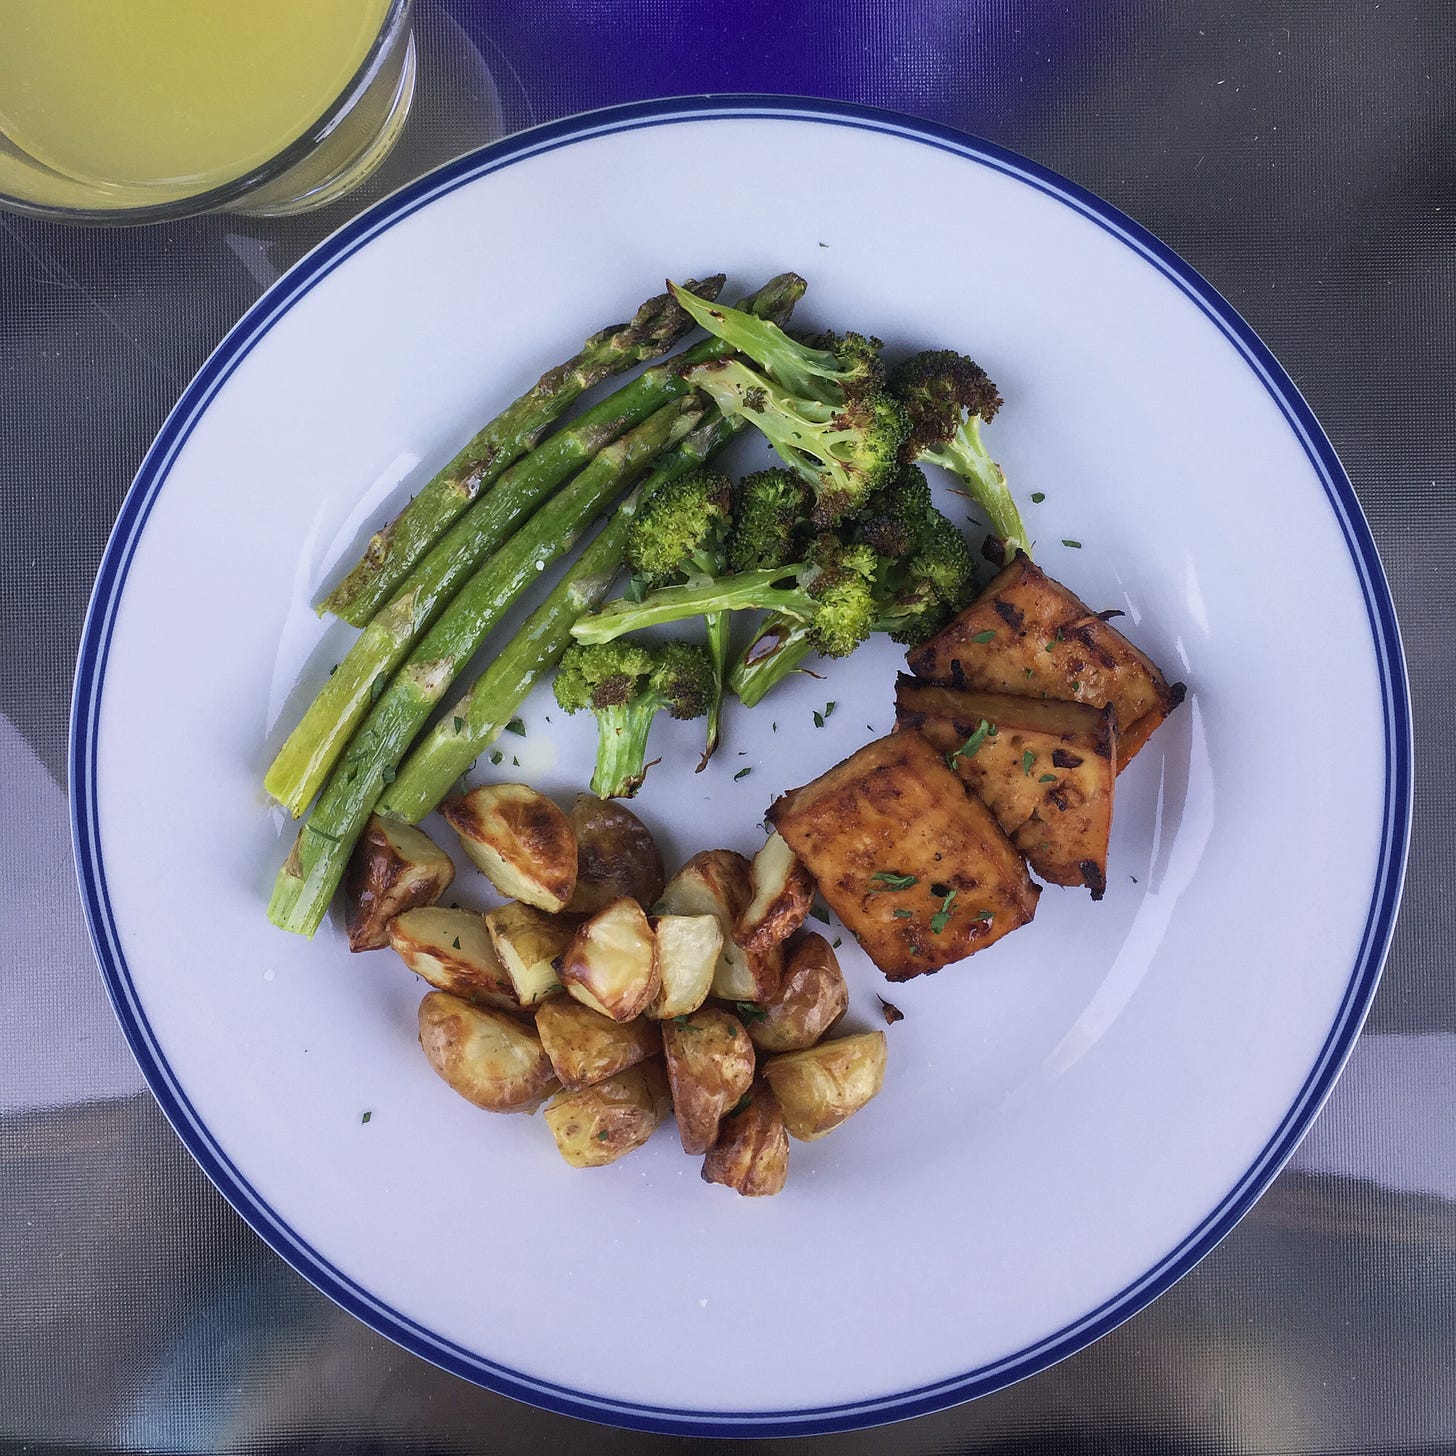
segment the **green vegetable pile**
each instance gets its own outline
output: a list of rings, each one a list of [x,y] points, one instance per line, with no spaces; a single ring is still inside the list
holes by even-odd
[[[732,308],[716,302],[722,275],[649,299],[629,323],[600,331],[482,429],[369,545],[321,607],[362,630],[277,754],[264,787],[297,818],[313,805],[271,894],[269,918],[281,928],[312,936],[325,914],[371,812],[418,823],[511,722],[525,697],[554,668],[560,706],[597,716],[599,749],[591,787],[602,796],[635,794],[645,774],[648,731],[657,713],[708,720],[702,768],[719,742],[725,693],[751,707],[814,654],[844,657],[877,631],[913,644],[938,631],[974,594],[974,566],[961,531],[935,508],[919,460],[950,470],[990,522],[992,554],[1027,549],[1027,538],[1001,472],[981,443],[980,428],[1001,405],[993,384],[973,361],[947,351],[922,352],[887,372],[879,341],[854,333],[799,339],[784,330],[805,282],[786,272]],[[484,670],[429,727],[456,680],[528,587],[575,549],[597,519],[605,523],[512,638],[494,646]],[[751,424],[783,462],[734,482],[708,464],[733,435]],[[655,365],[552,431],[587,390],[670,349],[697,324],[709,337]],[[626,635],[695,618],[705,623],[705,646]],[[765,612],[747,646],[733,652],[733,613]],[[627,596],[602,605],[625,570]]]

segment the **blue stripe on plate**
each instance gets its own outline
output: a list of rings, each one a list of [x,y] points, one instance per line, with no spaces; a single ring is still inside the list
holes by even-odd
[[[785,1435],[840,1431],[935,1411],[1019,1380],[1078,1350],[1132,1315],[1193,1267],[1237,1222],[1287,1159],[1330,1090],[1368,1011],[1394,925],[1408,847],[1412,792],[1412,748],[1408,688],[1395,613],[1377,554],[1354,491],[1307,404],[1264,345],[1217,291],[1141,226],[1076,185],[1014,154],[946,127],[864,107],[783,97],[687,98],[622,106],[537,127],[447,164],[354,219],[305,258],[243,317],[190,384],[149,451],[122,508],[101,565],[84,628],[73,694],[70,763],[72,829],[81,892],[96,954],[126,1038],[165,1113],[194,1157],[246,1221],[283,1257],[349,1312],[403,1346],[462,1377],[550,1410],[643,1430],[728,1436]],[[1324,487],[1359,579],[1377,659],[1385,733],[1384,808],[1379,857],[1365,927],[1343,999],[1322,1047],[1289,1110],[1249,1168],[1205,1219],[1138,1280],[1058,1333],[999,1361],[941,1382],[862,1402],[756,1413],[686,1410],[616,1401],[529,1377],[447,1341],[377,1300],[292,1231],[251,1187],[204,1126],[160,1051],[130,977],[108,896],[97,818],[97,727],[114,624],[135,549],[178,453],[208,405],[253,347],[297,301],[376,236],[436,199],[499,169],[597,135],[702,120],[746,116],[881,132],[928,145],[1005,174],[1058,200],[1116,237],[1179,287],[1238,350],[1284,416]]]

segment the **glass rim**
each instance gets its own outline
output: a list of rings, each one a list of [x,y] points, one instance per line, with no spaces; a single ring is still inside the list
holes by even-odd
[[[391,0],[378,32],[355,72],[322,114],[280,152],[241,176],[198,193],[169,201],[108,208],[65,207],[34,202],[0,190],[0,209],[51,221],[108,225],[126,225],[174,221],[218,211],[278,178],[303,161],[353,107],[376,76],[385,58],[405,27],[412,0]]]

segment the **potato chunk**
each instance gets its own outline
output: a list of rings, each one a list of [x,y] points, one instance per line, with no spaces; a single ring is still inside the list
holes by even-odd
[[[760,1052],[779,1053],[803,1049],[813,1045],[843,1017],[848,1005],[848,990],[833,948],[823,936],[810,932],[791,946],[783,979],[777,994],[756,1006],[757,1017],[748,1023],[749,1036]]]
[[[563,1089],[574,1090],[597,1083],[661,1051],[661,1037],[654,1023],[641,1019],[620,1023],[567,996],[545,999],[537,1009],[534,1025]]]
[[[906,655],[915,676],[957,687],[1080,702],[1096,707],[1112,703],[1118,727],[1118,768],[1125,767],[1186,693],[1183,683],[1169,684],[1150,659],[1066,588],[1048,577],[1020,552],[969,607],[939,633]]]
[[[812,878],[784,839],[776,832],[771,834],[752,862],[751,873],[752,899],[739,918],[734,930],[734,940],[751,955],[770,952],[796,932],[804,922],[813,899],[814,888]]]
[[[787,1176],[789,1147],[783,1115],[773,1091],[761,1078],[754,1083],[741,1105],[722,1119],[717,1139],[705,1156],[701,1174],[704,1181],[726,1185],[744,1196],[770,1196],[782,1190]]]
[[[521,783],[483,785],[463,796],[447,799],[440,806],[440,812],[456,831],[467,854],[502,894],[550,912],[564,911],[576,890],[578,859],[576,839],[566,815],[548,797]]]
[[[577,884],[567,909],[573,913],[592,915],[622,896],[630,896],[649,909],[664,890],[664,870],[660,853],[648,829],[636,815],[618,803],[579,793],[567,818],[577,839]]]
[[[888,978],[897,981],[930,972],[982,949],[1032,919],[1040,889],[1029,878],[1024,863],[985,805],[971,795],[943,758],[919,733],[910,731],[875,740],[813,782],[783,796],[770,808],[769,819],[812,873],[826,900]]]
[[[659,992],[645,1014],[659,1021],[696,1011],[707,998],[724,940],[723,929],[715,915],[659,915],[654,921],[660,981]]]
[[[763,1076],[777,1097],[788,1133],[800,1141],[813,1141],[826,1135],[872,1099],[882,1087],[886,1057],[886,1037],[880,1030],[824,1042],[807,1049],[770,1058],[763,1066]]]
[[[1043,879],[1059,885],[1085,885],[1098,900],[1105,888],[1117,762],[1117,730],[1111,704],[1099,711],[1087,704],[957,689],[902,676],[897,684],[897,724],[916,729],[949,758],[964,781],[991,809],[1004,830]]]
[[[644,910],[635,899],[623,896],[579,926],[558,970],[559,978],[570,994],[585,1005],[616,1021],[626,1022],[641,1014],[656,997],[660,984],[655,937]]]
[[[755,1065],[754,1050],[742,1025],[732,1014],[720,1008],[704,1008],[692,1014],[661,1023],[666,1066],[672,1101],[684,1152],[701,1155],[715,1142],[721,1118],[738,1103],[752,1083]]]
[[[435,991],[423,998],[418,1012],[420,1044],[432,1066],[453,1089],[474,1104],[493,1112],[531,1111],[557,1086],[551,1063],[534,1031],[513,1016],[474,1006],[448,993]]]
[[[753,899],[752,865],[744,856],[728,850],[710,850],[694,855],[666,885],[658,907],[661,912],[682,915],[712,914],[718,919],[725,936],[713,977],[712,994],[727,1000],[760,1000],[772,995],[782,975],[782,949],[776,945],[753,951],[739,945],[733,938],[735,927]]]
[[[482,916],[472,911],[421,906],[397,916],[389,924],[389,943],[410,969],[434,987],[468,1000],[514,1010],[520,1005],[512,979],[498,957]]]
[[[345,881],[346,930],[351,951],[360,952],[389,945],[388,922],[406,910],[435,903],[452,883],[455,871],[452,860],[421,830],[376,814],[370,818],[350,860]]]
[[[555,966],[569,946],[576,929],[575,921],[549,915],[533,906],[513,902],[486,913],[483,920],[497,954],[511,981],[520,1005],[528,1008],[562,989]]]
[[[645,1143],[665,1116],[664,1103],[654,1083],[655,1064],[634,1066],[583,1089],[559,1092],[548,1104],[543,1115],[564,1160],[575,1167],[595,1167],[610,1164]]]

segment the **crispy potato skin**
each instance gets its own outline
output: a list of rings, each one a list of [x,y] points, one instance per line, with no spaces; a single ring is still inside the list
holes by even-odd
[[[419,829],[375,815],[370,818],[350,860],[345,879],[346,930],[351,952],[385,948],[389,943],[388,922],[408,909],[435,904],[452,882],[455,871],[452,859]]]
[[[814,887],[812,877],[780,835],[774,833],[754,858],[751,869],[752,900],[739,917],[734,930],[734,939],[750,955],[765,956],[796,932],[803,924],[813,899]]]
[[[501,893],[554,914],[565,909],[575,893],[578,858],[576,838],[566,815],[547,797],[524,783],[485,784],[462,796],[445,799],[439,811],[460,837],[464,850]]]
[[[436,991],[425,995],[418,1012],[420,1044],[434,1069],[455,1091],[477,1106],[496,1112],[532,1111],[557,1085],[551,1063],[533,1029],[518,1019],[502,1012],[476,1007],[448,993]]]
[[[610,1164],[645,1143],[665,1116],[662,1101],[649,1068],[636,1065],[584,1089],[561,1091],[545,1107],[544,1118],[565,1161],[575,1167],[596,1167]]]
[[[657,959],[657,940],[645,912],[636,900],[624,895],[579,926],[559,966],[559,978],[571,995],[615,1021],[626,1022],[642,1014],[654,1002],[661,985]]]
[[[1117,729],[1111,704],[1099,710],[1085,704],[952,688],[901,675],[896,687],[897,725],[918,730],[938,750],[953,757],[957,773],[986,804],[1040,877],[1053,884],[1085,887],[1099,900],[1105,888],[1117,764]],[[957,753],[985,721],[997,731],[986,735],[971,755]]]
[[[619,1024],[569,997],[556,996],[540,1003],[534,1016],[537,1033],[563,1088],[570,1091],[593,1085],[661,1052],[661,1038],[655,1023],[642,1019]]]
[[[810,932],[791,945],[781,986],[774,997],[757,1005],[762,1017],[748,1025],[749,1037],[760,1052],[772,1054],[804,1049],[816,1043],[841,1019],[848,1007],[848,990],[833,949],[823,936]]]
[[[747,1107],[722,1119],[717,1139],[705,1156],[701,1174],[705,1182],[727,1185],[745,1197],[771,1196],[781,1191],[785,1183],[788,1169],[789,1145],[783,1115],[773,1091],[763,1079],[755,1081],[747,1096]]]
[[[905,731],[872,742],[810,784],[782,796],[769,810],[769,820],[810,870],[826,900],[888,978],[896,982],[929,972],[983,949],[1032,918],[1040,890],[1030,879],[1023,861],[986,806],[970,794],[942,756],[917,732]],[[885,875],[913,877],[914,884],[897,890]]]
[[[777,1096],[788,1134],[801,1141],[814,1141],[826,1135],[877,1095],[882,1086],[886,1059],[886,1039],[883,1031],[873,1031],[824,1042],[807,1049],[770,1058],[762,1067],[762,1075]]]
[[[429,906],[412,909],[394,918],[389,925],[389,944],[401,957],[409,969],[437,989],[470,1000],[512,1011],[520,1006],[512,980],[497,954],[481,915],[466,910]]]
[[[578,795],[567,818],[577,839],[577,877],[575,890],[566,909],[573,913],[592,915],[623,895],[633,897],[647,909],[655,903],[665,887],[662,857],[650,832],[636,815],[615,801],[605,801],[591,794]]]
[[[1119,735],[1118,767],[1125,767],[1168,714],[1182,701],[1186,690],[1182,683],[1169,684],[1153,662],[1077,597],[1019,553],[964,612],[939,633],[906,655],[915,676],[956,687],[1083,702],[1098,707],[1112,703]]]
[[[719,1122],[750,1088],[756,1067],[753,1047],[737,1018],[721,1008],[706,1007],[690,1015],[661,1023],[666,1068],[673,1106],[684,1151],[694,1155],[705,1153],[717,1138]]]

